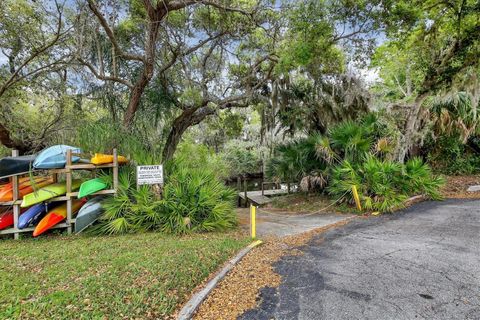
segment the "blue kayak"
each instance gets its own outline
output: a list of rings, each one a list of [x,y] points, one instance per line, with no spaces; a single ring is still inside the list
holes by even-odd
[[[53,207],[50,203],[47,205],[43,203],[39,203],[41,204],[36,204],[31,207],[21,215],[19,217],[18,223],[18,227],[19,229],[23,229],[31,225],[33,226],[34,225],[38,223],[48,211],[48,209]]]
[[[33,167],[36,169],[60,169],[65,167],[67,159],[66,158],[67,150],[72,150],[72,153],[81,153],[81,149],[74,147],[66,145],[56,145],[51,147],[47,148],[40,152],[33,163]],[[78,162],[81,158],[77,156],[72,156],[72,162]]]

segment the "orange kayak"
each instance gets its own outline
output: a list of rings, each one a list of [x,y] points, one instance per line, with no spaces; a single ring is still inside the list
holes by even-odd
[[[41,188],[48,185],[53,183],[53,180],[51,178],[41,177],[34,177],[33,182],[28,178],[21,178],[19,181],[19,199],[22,199],[26,195],[31,193],[35,191],[35,188]],[[13,200],[13,183],[7,183],[4,187],[0,189],[0,202],[5,202]]]
[[[114,158],[113,155],[109,155],[105,154],[95,153],[94,157],[91,158],[91,163],[97,165],[112,163],[113,163]],[[128,159],[126,157],[122,156],[118,156],[118,163],[120,164],[124,164],[128,163]]]
[[[34,229],[33,236],[35,237],[45,232],[50,229],[54,226],[66,219],[67,213],[67,203],[63,203],[49,211],[46,215],[38,224]],[[83,205],[87,201],[84,199],[80,199],[78,200],[74,200],[72,204],[72,214],[77,212]]]

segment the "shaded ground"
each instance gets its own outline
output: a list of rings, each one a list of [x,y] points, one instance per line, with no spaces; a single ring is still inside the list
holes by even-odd
[[[279,212],[283,212],[287,211],[293,214],[302,214],[314,212],[324,209],[321,213],[350,213],[356,211],[355,206],[350,206],[344,203],[334,203],[334,201],[338,199],[332,199],[327,195],[315,193],[309,194],[300,192],[287,195],[275,197],[272,197],[272,202],[268,204],[265,208],[266,209],[273,212],[277,211]]]
[[[444,186],[441,191],[443,196],[446,198],[463,198],[480,199],[480,192],[467,192],[468,187],[474,185],[480,185],[480,176],[472,175],[468,176],[446,176],[446,182]]]
[[[424,202],[392,215],[385,215],[377,218],[357,219],[345,226],[314,236],[308,244],[299,248],[301,254],[283,256],[274,266],[274,271],[281,276],[281,284],[277,287],[267,287],[261,290],[261,304],[256,308],[245,312],[239,319],[480,319],[480,201],[448,200],[443,202]]]

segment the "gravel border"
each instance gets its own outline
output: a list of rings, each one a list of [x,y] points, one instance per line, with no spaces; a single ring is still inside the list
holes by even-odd
[[[259,240],[258,240],[252,243],[245,248],[240,251],[237,255],[226,264],[220,272],[205,285],[205,287],[194,295],[192,297],[184,306],[180,311],[177,317],[178,320],[187,320],[192,319],[195,312],[201,304],[206,298],[209,294],[217,285],[231,270],[249,251],[263,243]]]

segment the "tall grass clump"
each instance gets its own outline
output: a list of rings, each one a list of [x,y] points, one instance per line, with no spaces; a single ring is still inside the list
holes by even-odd
[[[145,131],[133,129],[127,131],[122,125],[108,118],[104,118],[94,122],[89,123],[79,129],[75,139],[71,142],[86,152],[106,153],[110,153],[115,147],[119,154],[126,156],[132,161],[136,163],[146,165],[159,163],[161,159],[161,144],[156,141],[150,139],[155,136],[155,132],[147,130]]]

